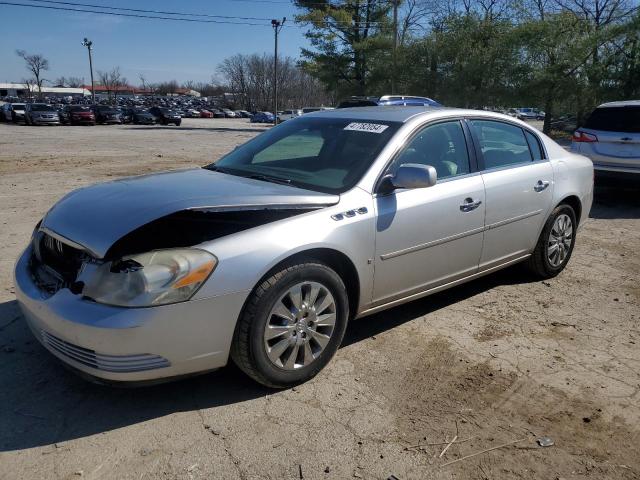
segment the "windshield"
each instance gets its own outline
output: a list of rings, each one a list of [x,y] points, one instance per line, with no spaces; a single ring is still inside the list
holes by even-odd
[[[400,123],[379,121],[360,121],[353,119],[317,117],[313,118],[300,117],[282,124],[256,137],[206,168],[215,169],[234,175],[264,177],[272,181],[278,181],[313,190],[329,193],[341,193],[353,188],[371,165],[378,154],[401,125]]]
[[[24,110],[25,106],[25,104],[21,104],[15,103],[16,104],[12,104],[11,107],[14,110]]]
[[[590,129],[605,131],[631,133],[640,133],[640,106],[628,106],[626,107],[608,107],[598,108],[594,110],[584,126]]]
[[[81,106],[73,106],[68,109],[72,112],[86,112],[90,111],[90,109],[89,107]]]
[[[99,111],[102,113],[121,113],[121,112],[113,107],[98,107],[98,111]]]
[[[32,111],[56,111],[56,108],[50,105],[40,104],[33,104],[31,108]]]

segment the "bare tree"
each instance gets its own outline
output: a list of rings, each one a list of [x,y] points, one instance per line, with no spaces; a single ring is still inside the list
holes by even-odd
[[[83,86],[84,84],[84,79],[79,77],[68,77],[66,80],[68,88],[69,87],[74,88],[78,88]]]
[[[114,100],[117,100],[117,92],[121,87],[126,86],[127,82],[126,78],[121,75],[119,67],[115,67],[109,71],[98,71],[98,76],[99,82],[106,90],[110,101],[113,92],[114,95]]]
[[[272,107],[273,81],[273,55],[246,55],[238,54],[227,58],[219,65],[218,70],[223,77],[227,86],[227,91],[233,94],[232,99],[234,107],[242,106],[245,110],[268,110]],[[278,81],[280,93],[282,100],[281,108],[297,108],[313,105],[320,105],[330,102],[329,96],[319,82],[301,69],[291,57],[279,58],[278,65]]]
[[[16,50],[16,54],[25,61],[26,67],[33,75],[38,89],[39,97],[42,96],[41,88],[42,84],[45,80],[42,76],[42,72],[49,70],[49,62],[42,54],[29,54],[23,50]]]
[[[149,85],[148,84],[146,78],[144,74],[139,74],[140,85],[142,90],[146,91],[147,90]]]
[[[32,101],[32,93],[34,89],[35,91],[36,84],[37,84],[34,78],[27,78],[25,79],[23,78],[22,82],[25,86],[26,94],[28,99]]]

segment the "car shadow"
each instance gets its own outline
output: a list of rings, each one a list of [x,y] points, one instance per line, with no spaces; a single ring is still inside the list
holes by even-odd
[[[12,451],[56,444],[117,429],[174,413],[212,408],[239,403],[268,395],[273,392],[257,384],[243,374],[232,364],[218,371],[169,383],[141,388],[116,388],[89,383],[65,368],[40,345],[29,330],[15,301],[0,303],[0,401],[4,407],[0,411],[0,451]],[[353,321],[350,325],[342,346],[348,346],[412,320],[476,295],[497,285],[528,282],[532,279],[517,268],[511,268],[458,287],[375,315]]]
[[[593,204],[589,217],[597,219],[636,219],[640,218],[640,180],[626,180],[596,179]]]

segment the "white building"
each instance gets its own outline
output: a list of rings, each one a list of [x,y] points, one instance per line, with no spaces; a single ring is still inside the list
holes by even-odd
[[[34,85],[29,86],[23,83],[0,83],[0,98],[7,97],[24,97],[29,96],[29,87],[31,87],[32,96],[38,94],[38,88]],[[68,96],[77,97],[90,96],[91,92],[84,88],[58,87],[43,87],[41,89],[43,95],[47,96],[68,97]]]

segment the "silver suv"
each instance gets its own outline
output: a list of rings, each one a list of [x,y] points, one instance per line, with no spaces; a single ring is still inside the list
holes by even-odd
[[[25,125],[32,125],[45,124],[60,125],[60,121],[59,114],[56,108],[51,105],[36,103],[31,104],[26,104],[24,117]]]
[[[602,173],[640,174],[640,100],[604,103],[598,107],[592,113],[584,125],[574,132],[571,150],[588,157],[593,161],[595,172]]]

